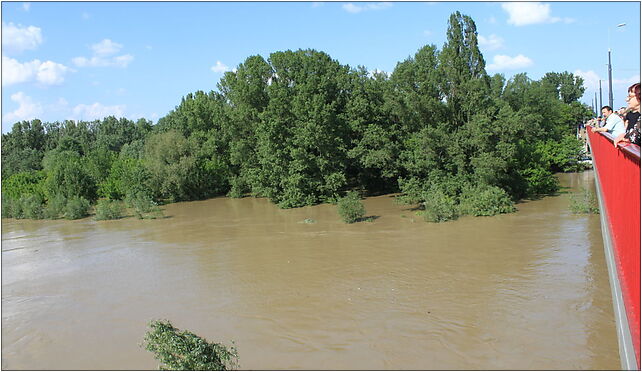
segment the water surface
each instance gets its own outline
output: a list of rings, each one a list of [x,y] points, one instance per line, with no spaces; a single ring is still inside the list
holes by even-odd
[[[158,220],[60,221],[2,220],[2,369],[157,369],[158,363],[140,345],[150,319],[169,319],[176,326],[217,342],[236,341],[242,369],[375,369],[619,369],[618,346],[598,215],[571,215],[568,194],[518,204],[516,213],[491,217],[467,217],[441,224],[426,223],[406,206],[397,205],[389,194],[364,200],[368,215],[378,217],[373,221],[348,225],[341,222],[334,206],[328,205],[282,210],[263,199],[215,199],[164,206],[167,218]],[[561,184],[573,192],[593,187],[593,172],[560,175]]]

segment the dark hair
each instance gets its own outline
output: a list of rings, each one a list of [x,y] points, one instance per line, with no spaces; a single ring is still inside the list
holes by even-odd
[[[606,105],[607,106],[603,106],[601,109],[601,110],[606,109],[608,110],[606,111],[610,111],[612,112],[613,110],[610,106]]]
[[[634,92],[635,95],[639,103],[640,102],[641,94],[641,92],[640,83],[635,83],[628,88],[628,92]]]

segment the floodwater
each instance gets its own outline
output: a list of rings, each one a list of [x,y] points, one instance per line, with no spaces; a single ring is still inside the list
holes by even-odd
[[[397,205],[389,194],[364,200],[368,215],[377,219],[348,225],[341,222],[332,204],[281,211],[266,199],[216,199],[165,205],[166,219],[144,221],[131,218],[112,221],[50,221],[2,220],[2,369],[157,369],[157,360],[140,346],[150,319],[169,319],[177,328],[187,329],[212,341],[236,344],[241,369],[371,370],[390,369],[620,369],[618,346],[598,215],[572,215],[569,210],[569,194],[520,203],[516,213],[491,217],[467,217],[441,224],[426,223],[406,206]],[[593,188],[593,172],[559,175],[562,185],[577,193],[580,187]],[[311,218],[317,223],[302,223]]]

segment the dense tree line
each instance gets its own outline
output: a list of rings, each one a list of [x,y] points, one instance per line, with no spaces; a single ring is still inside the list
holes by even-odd
[[[478,44],[474,20],[457,12],[450,16],[446,42],[440,51],[433,45],[424,46],[394,69],[391,74],[368,72],[365,67],[344,66],[324,52],[313,50],[281,51],[272,53],[267,60],[258,55],[249,57],[233,71],[224,74],[215,91],[188,93],[178,106],[154,125],[145,119],[134,121],[110,117],[91,122],[42,123],[38,120],[17,122],[10,133],[2,135],[2,196],[11,206],[40,203],[45,208],[56,200],[85,200],[93,204],[100,198],[112,200],[150,200],[166,202],[201,199],[218,195],[267,197],[283,209],[335,201],[350,190],[373,193],[402,192],[402,201],[422,204],[430,221],[454,219],[460,214],[489,215],[511,211],[515,200],[557,190],[554,172],[575,170],[582,146],[575,137],[575,126],[591,116],[591,110],[577,101],[584,91],[582,79],[567,72],[548,73],[537,82],[520,73],[507,81],[502,75],[488,76]],[[3,216],[27,217],[19,207],[3,208]]]

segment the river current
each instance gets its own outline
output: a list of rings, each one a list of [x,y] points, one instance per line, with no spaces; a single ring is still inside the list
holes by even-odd
[[[425,223],[410,207],[397,204],[391,195],[366,198],[364,204],[372,222],[342,223],[333,204],[282,210],[265,199],[247,198],[239,199],[219,198],[163,206],[166,218],[155,220],[124,219],[112,221],[64,221],[2,220],[2,369],[157,369],[157,360],[140,346],[150,319],[169,319],[177,328],[189,330],[211,341],[236,344],[241,369],[371,370],[392,369],[557,369],[620,369],[611,297],[598,215],[573,215],[569,209],[569,193],[563,193],[517,204],[518,212],[491,217],[465,217],[444,224]],[[564,192],[577,193],[581,187],[594,189],[593,172],[558,175]]]

